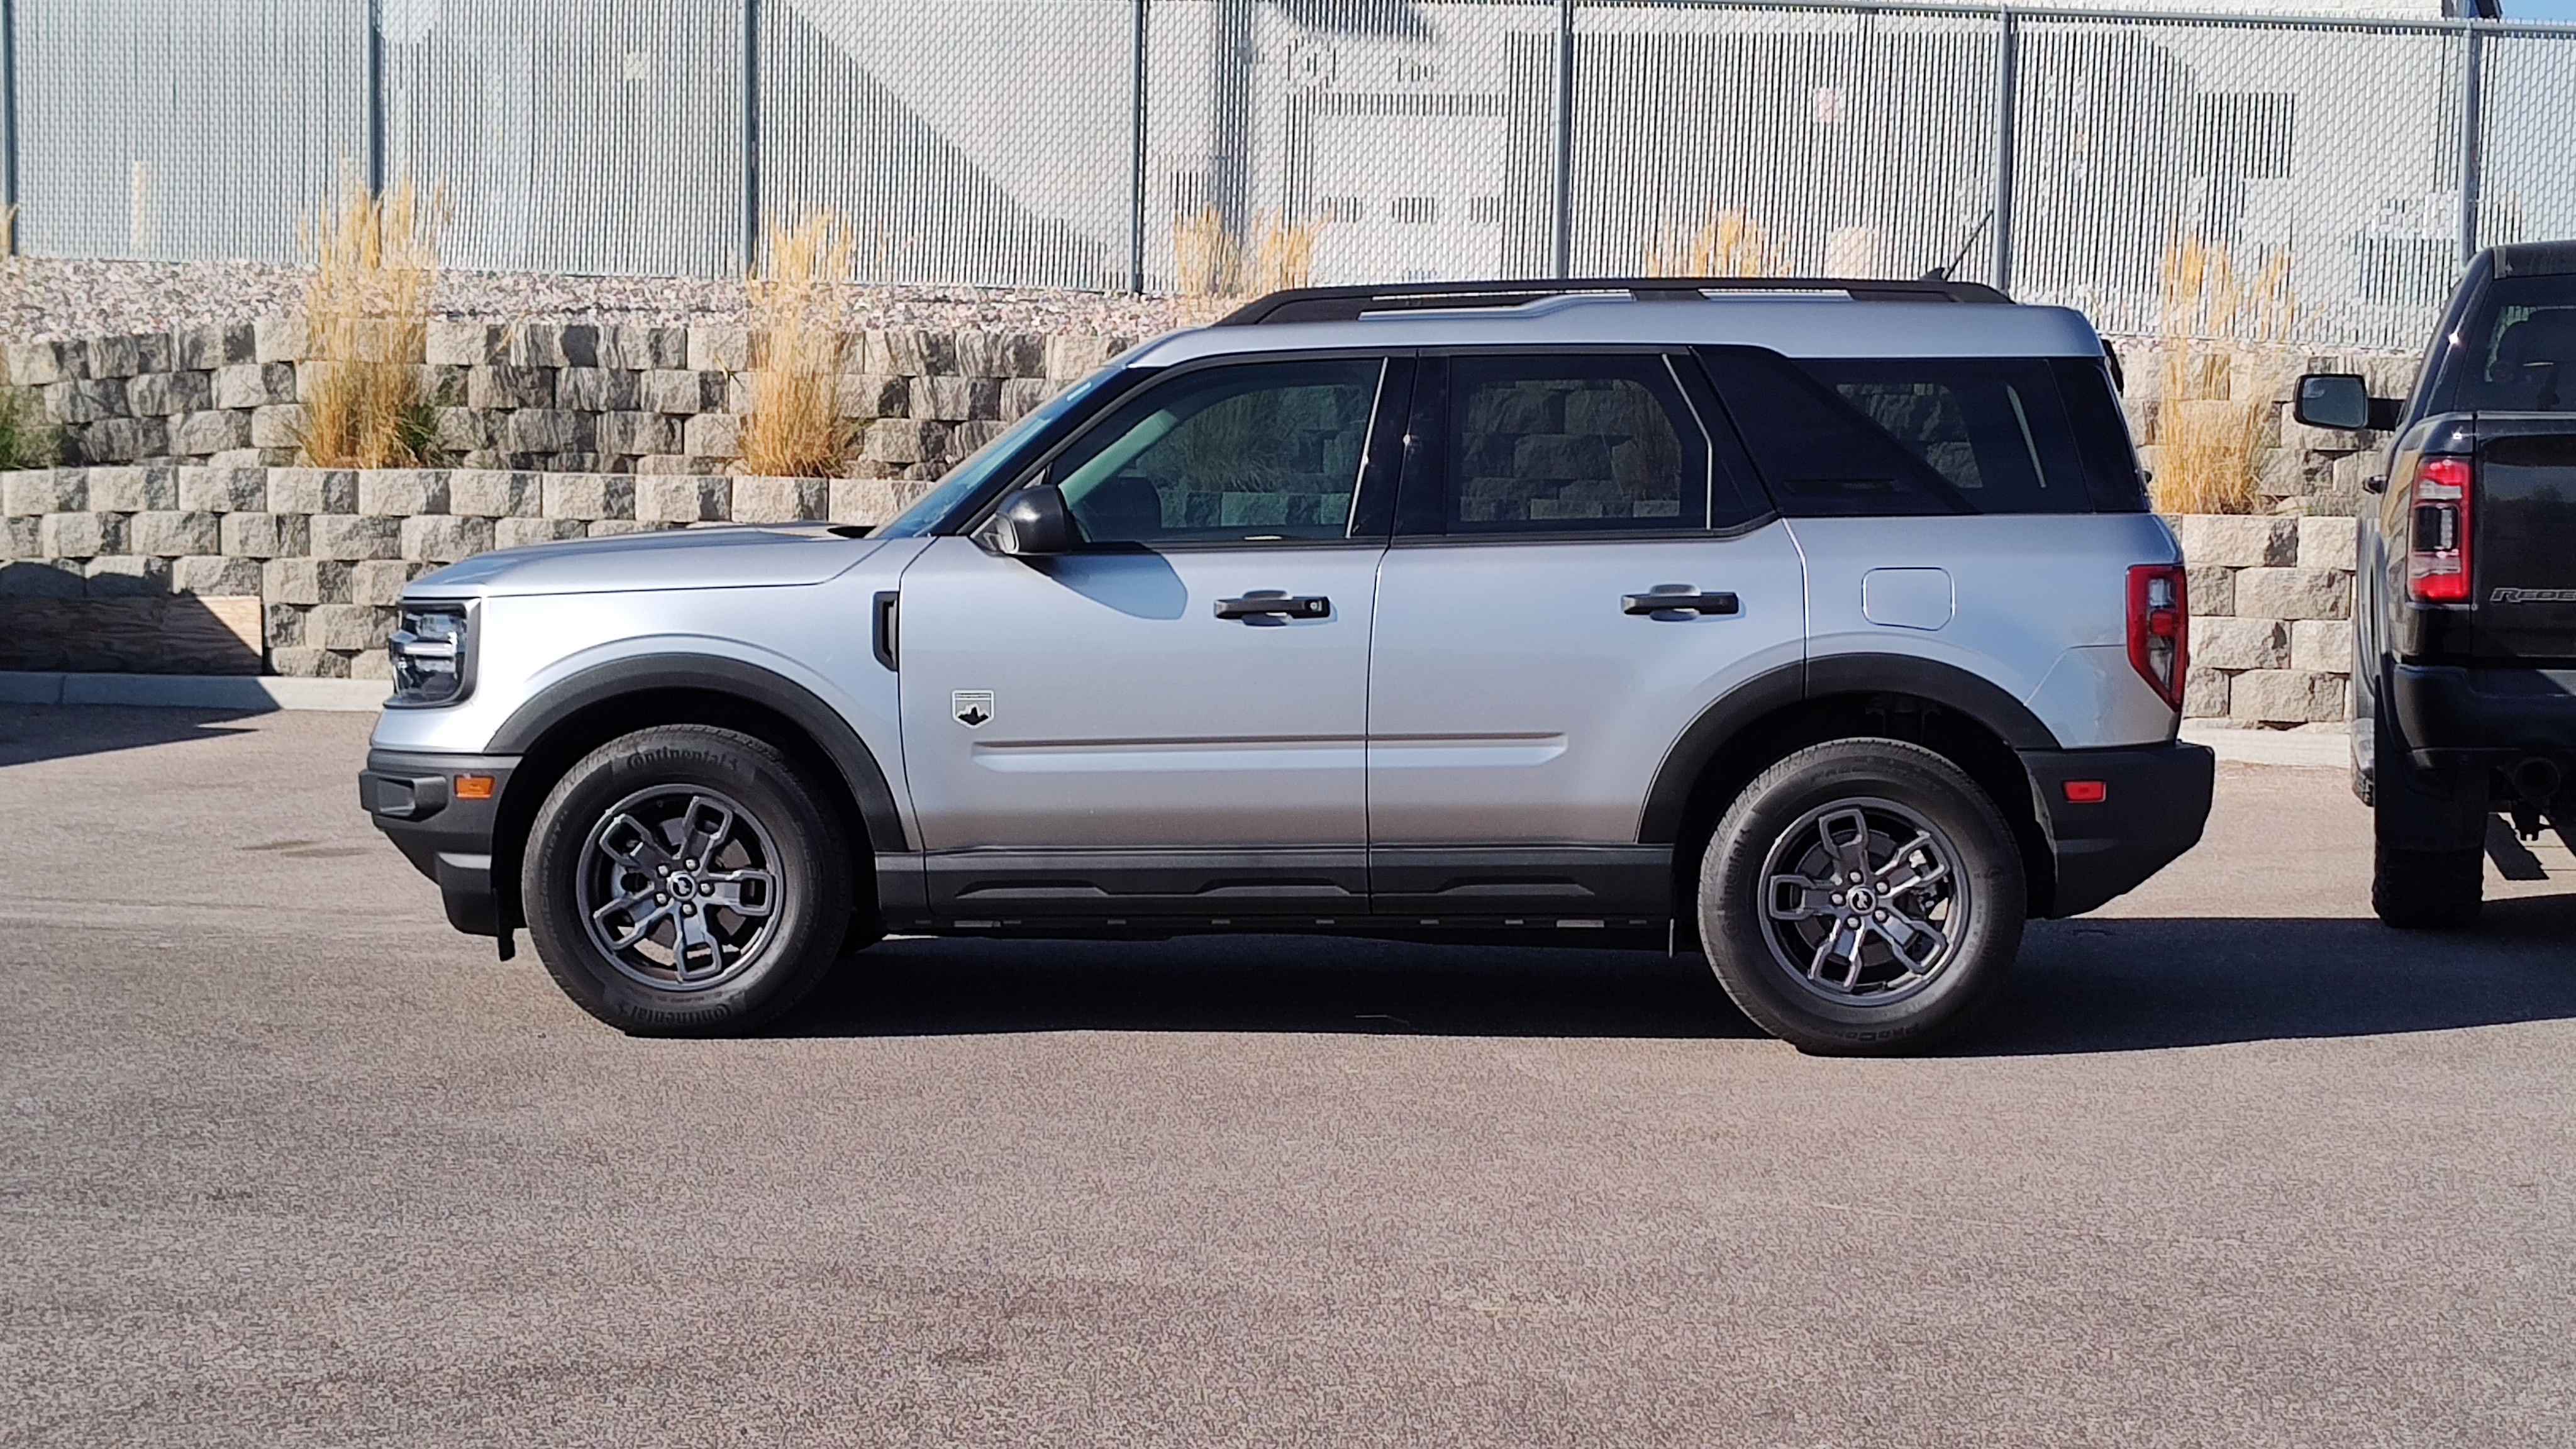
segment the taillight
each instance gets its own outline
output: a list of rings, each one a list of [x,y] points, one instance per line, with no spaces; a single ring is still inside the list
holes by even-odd
[[[2182,708],[2188,662],[2188,615],[2185,571],[2180,565],[2133,565],[2128,572],[2128,647],[2133,667],[2170,706]]]
[[[2407,579],[2410,598],[2422,602],[2451,604],[2468,602],[2471,596],[2470,518],[2472,473],[2470,459],[2457,456],[2426,456],[2419,460],[2411,486]]]

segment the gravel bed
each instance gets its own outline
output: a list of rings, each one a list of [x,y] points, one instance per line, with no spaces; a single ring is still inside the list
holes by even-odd
[[[166,331],[192,325],[250,320],[297,311],[306,276],[300,268],[248,262],[176,263],[20,258],[0,264],[0,339],[14,341]],[[852,328],[1098,334],[1143,338],[1209,319],[1230,305],[1222,300],[1047,290],[1007,290],[924,285],[851,288]],[[437,316],[512,322],[612,322],[671,325],[741,320],[746,305],[741,281],[713,279],[451,271],[441,274],[431,298]]]

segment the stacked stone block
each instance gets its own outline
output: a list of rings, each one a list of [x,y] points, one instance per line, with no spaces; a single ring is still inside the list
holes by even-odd
[[[751,404],[758,338],[741,325],[672,326],[527,324],[442,320],[429,324],[421,366],[425,391],[438,404],[437,444],[461,467],[563,473],[710,476],[739,472],[743,420]],[[0,381],[37,392],[48,417],[61,426],[70,464],[168,463],[222,467],[294,465],[316,366],[304,328],[287,318],[155,334],[13,344],[0,350]],[[1127,345],[1123,338],[871,330],[846,336],[836,402],[859,433],[854,478],[890,482],[926,482],[1066,383],[1090,372]]]
[[[2351,607],[2357,524],[2350,517],[2189,515],[2171,518],[2186,559],[2191,610],[2191,667],[2185,711],[2188,716],[2276,726],[2347,719],[2353,647]]]

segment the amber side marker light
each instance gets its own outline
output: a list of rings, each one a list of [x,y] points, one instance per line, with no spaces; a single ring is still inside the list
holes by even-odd
[[[479,800],[493,798],[496,780],[492,776],[476,774],[462,774],[454,777],[454,796],[460,800]]]
[[[2102,803],[2107,797],[2106,782],[2095,780],[2070,780],[2063,783],[2064,798],[2071,803]]]

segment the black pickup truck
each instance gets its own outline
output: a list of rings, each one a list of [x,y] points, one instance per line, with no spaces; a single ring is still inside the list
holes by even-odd
[[[2356,792],[2376,813],[2375,909],[2391,927],[2457,929],[2473,922],[2481,907],[2484,856],[2500,815],[2527,841],[2549,825],[2576,849],[2576,241],[2492,248],[2476,257],[2425,357],[2410,399],[2371,399],[2359,377],[2324,373],[2301,378],[2293,413],[2310,426],[2395,430],[2385,476],[2369,483],[2379,505],[2361,516],[2355,578],[2354,767]]]

